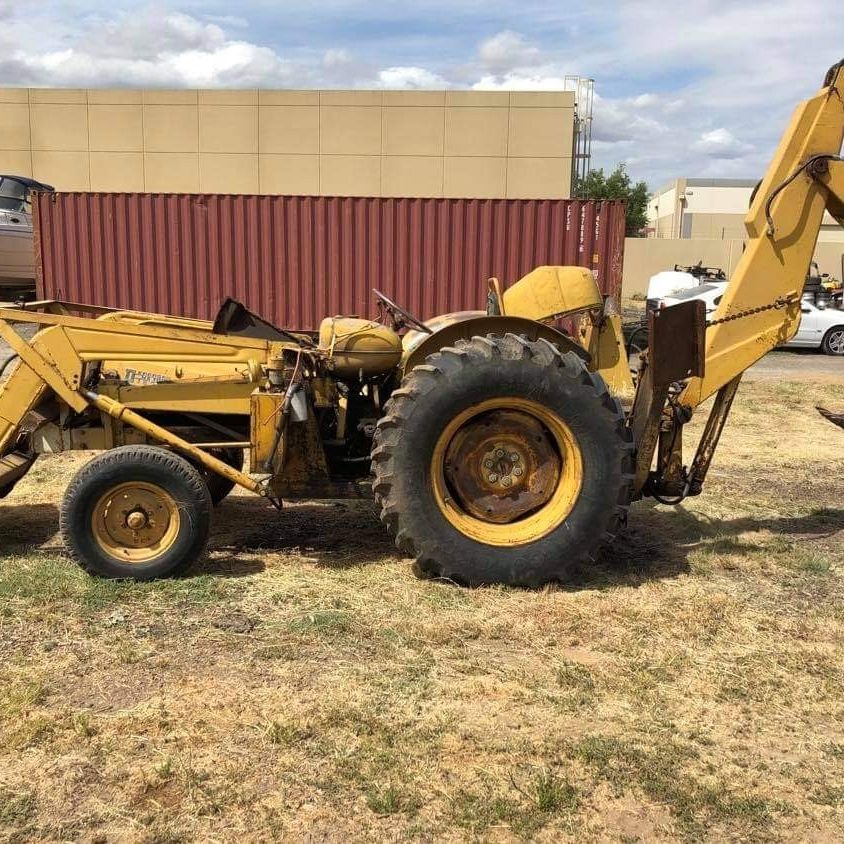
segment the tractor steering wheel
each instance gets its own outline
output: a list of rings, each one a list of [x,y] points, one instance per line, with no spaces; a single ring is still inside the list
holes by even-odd
[[[431,329],[407,311],[376,289],[372,289],[381,304],[392,316],[394,324],[405,323],[410,325],[418,330],[428,334],[434,333]]]

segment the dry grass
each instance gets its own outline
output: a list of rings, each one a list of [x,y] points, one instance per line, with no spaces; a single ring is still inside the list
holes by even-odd
[[[844,387],[761,383],[743,388],[705,495],[675,510],[644,503],[635,506],[629,531],[577,587],[529,592],[493,588],[471,591],[415,580],[383,534],[369,503],[303,504],[277,515],[255,499],[235,495],[218,511],[213,552],[204,569],[185,579],[140,585],[90,580],[65,561],[56,538],[56,502],[79,458],[68,455],[41,464],[0,507],[5,556],[0,567],[0,840],[156,841],[315,838],[714,840],[841,839],[844,828],[844,484],[844,434],[814,415],[813,403],[844,404]]]

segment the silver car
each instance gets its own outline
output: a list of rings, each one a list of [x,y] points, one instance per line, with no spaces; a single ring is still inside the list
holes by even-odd
[[[819,348],[826,354],[844,356],[844,310],[828,307],[823,303],[816,304],[805,297],[801,302],[801,320],[797,333],[785,346],[790,347]]]
[[[786,348],[816,348],[829,355],[844,356],[844,310],[828,306],[823,302],[816,304],[812,297],[807,294],[801,301],[801,318],[798,330],[792,339],[782,346]],[[664,297],[661,301],[665,307],[692,299],[699,299],[705,301],[707,319],[715,311],[726,288],[726,282],[720,282],[704,284],[681,292],[673,296]]]

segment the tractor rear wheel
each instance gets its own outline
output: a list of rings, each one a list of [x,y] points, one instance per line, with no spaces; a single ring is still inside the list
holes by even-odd
[[[146,445],[117,447],[94,457],[74,477],[66,492],[60,514],[60,529],[69,555],[89,573],[109,578],[128,578],[146,580],[180,574],[204,553],[210,528],[212,505],[207,485],[198,471],[184,458],[165,449]]]
[[[534,587],[550,581],[569,581],[602,544],[611,541],[627,514],[633,479],[633,446],[620,405],[608,392],[601,377],[588,373],[578,355],[562,352],[551,344],[508,334],[502,337],[477,337],[440,350],[410,372],[388,402],[373,441],[374,494],[381,507],[381,518],[396,538],[398,548],[414,557],[417,576],[442,578],[470,586],[492,583]]]

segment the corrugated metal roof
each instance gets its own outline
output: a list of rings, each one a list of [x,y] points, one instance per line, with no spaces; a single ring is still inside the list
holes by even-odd
[[[441,199],[224,195],[86,193],[38,194],[34,209],[37,284],[40,296],[211,319],[224,298],[232,295],[277,325],[314,329],[326,314],[374,314],[373,288],[377,288],[423,318],[450,311],[485,307],[486,278],[496,276],[507,286],[539,264],[580,265],[593,269],[603,292],[617,295],[620,289],[625,225],[624,203],[571,200]]]

